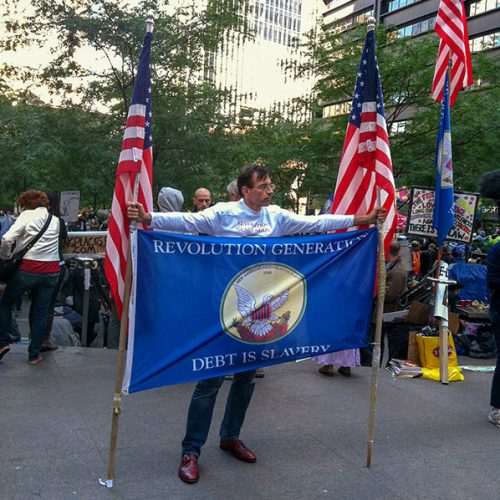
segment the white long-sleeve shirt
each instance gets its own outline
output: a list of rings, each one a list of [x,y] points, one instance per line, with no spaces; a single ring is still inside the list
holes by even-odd
[[[46,221],[49,214],[45,207],[39,207],[35,209],[23,211],[2,238],[0,253],[0,258],[6,259],[11,256],[13,243],[16,242],[14,254],[22,250],[42,229]],[[50,224],[44,233],[31,249],[25,254],[22,269],[30,261],[46,263],[58,263],[52,267],[58,272],[59,260],[59,219],[53,216]],[[53,271],[44,271],[47,272],[55,272]]]
[[[348,215],[325,214],[316,216],[306,216],[294,214],[275,205],[264,207],[259,211],[254,211],[245,204],[243,199],[237,202],[219,203],[201,212],[193,213],[152,213],[151,228],[186,233],[201,233],[213,236],[228,237],[277,237],[305,233],[321,233],[333,230],[349,228],[354,224],[354,216]]]

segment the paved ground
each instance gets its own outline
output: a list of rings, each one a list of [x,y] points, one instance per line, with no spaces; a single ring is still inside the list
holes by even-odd
[[[16,345],[0,364],[0,499],[7,499],[233,499],[360,499],[410,498],[415,499],[500,499],[499,449],[500,430],[486,421],[491,374],[465,372],[466,380],[445,386],[425,380],[393,380],[385,370],[381,371],[373,464],[370,470],[365,467],[368,411],[371,369],[358,367],[351,378],[336,376],[330,379],[317,373],[317,367],[311,360],[271,367],[257,385],[242,437],[258,456],[257,464],[244,464],[218,449],[217,432],[229,383],[224,384],[217,404],[212,431],[201,458],[201,479],[197,485],[185,485],[176,476],[187,408],[193,383],[148,391],[125,397],[120,422],[115,484],[113,490],[98,485],[98,479],[106,474],[115,372],[116,352],[104,349],[61,348],[36,367],[27,365],[26,345]],[[463,357],[462,364],[478,364],[473,360]]]

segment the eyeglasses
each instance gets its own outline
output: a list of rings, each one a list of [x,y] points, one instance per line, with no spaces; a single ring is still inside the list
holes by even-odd
[[[263,191],[268,191],[273,190],[277,187],[276,186],[275,184],[264,184],[257,186],[253,186],[257,189]]]

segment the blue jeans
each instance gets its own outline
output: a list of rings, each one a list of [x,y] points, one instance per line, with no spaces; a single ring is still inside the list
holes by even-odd
[[[493,377],[491,389],[491,394],[490,405],[495,408],[500,409],[500,312],[496,312],[490,309],[490,316],[492,328],[494,329],[496,346],[497,352],[496,365]]]
[[[219,389],[224,381],[224,377],[218,377],[200,381],[197,385],[192,396],[187,419],[186,434],[182,442],[182,453],[199,456],[201,452],[201,447],[205,444],[209,431],[216,399]],[[235,374],[228,396],[223,419],[220,429],[220,438],[237,439],[244,421],[245,415],[251,399],[255,385],[254,380],[256,369]]]
[[[12,316],[12,307],[21,296],[27,291],[31,291],[33,312],[33,322],[31,330],[31,338],[28,350],[30,361],[38,357],[47,323],[47,319],[53,291],[57,283],[58,279],[59,273],[39,274],[18,270],[14,276],[8,283],[0,300],[0,347],[10,344],[9,331],[11,326]]]

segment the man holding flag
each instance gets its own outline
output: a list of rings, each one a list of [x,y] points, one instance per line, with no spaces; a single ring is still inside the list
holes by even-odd
[[[242,198],[239,202],[220,203],[199,213],[151,213],[145,210],[142,204],[137,202],[128,203],[127,216],[155,229],[187,233],[203,233],[213,236],[248,237],[277,237],[302,233],[320,233],[340,229],[346,229],[354,225],[366,225],[385,220],[387,212],[385,208],[374,206],[368,214],[348,215],[340,215],[328,214],[316,216],[301,216],[285,210],[271,204],[274,186],[271,182],[267,169],[258,165],[246,165],[238,177],[238,191]],[[187,483],[196,483],[199,478],[198,459],[209,432],[214,407],[218,391],[224,380],[223,376],[200,381],[197,385],[192,397],[188,414],[186,434],[182,443],[182,458],[178,473],[180,479]],[[253,393],[255,369],[235,374],[227,400],[224,417],[220,429],[220,448],[231,453],[240,460],[252,463],[256,461],[256,456],[239,438],[241,428]]]

